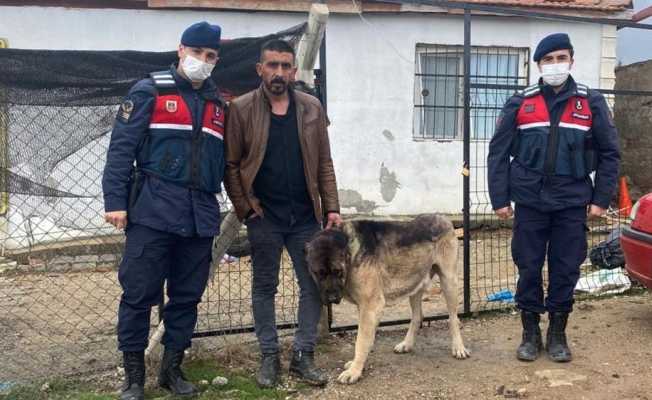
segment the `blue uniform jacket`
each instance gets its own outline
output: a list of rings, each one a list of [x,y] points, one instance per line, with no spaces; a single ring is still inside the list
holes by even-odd
[[[143,175],[142,188],[129,208],[129,193],[131,189],[131,177],[137,154],[148,129],[155,102],[157,91],[151,78],[146,78],[134,85],[122,103],[131,102],[129,115],[116,118],[111,137],[102,183],[106,212],[128,210],[129,223],[144,225],[154,229],[188,237],[192,236],[209,237],[219,234],[220,214],[219,205],[215,194],[191,189],[171,183],[150,175]],[[193,130],[201,129],[202,114],[204,109],[205,99],[218,99],[218,91],[212,80],[208,79],[199,90],[194,90],[189,82],[178,75],[174,65],[171,70],[180,93],[192,114]]]
[[[588,98],[593,118],[592,132],[594,146],[598,159],[597,168],[593,182],[589,176],[584,179],[576,179],[571,176],[554,175],[548,178],[539,172],[528,169],[519,163],[517,158],[510,161],[510,152],[513,141],[518,133],[516,120],[517,114],[524,98],[521,94],[514,95],[506,103],[499,117],[494,135],[490,143],[488,157],[488,184],[491,203],[494,210],[509,206],[510,200],[514,200],[513,193],[518,192],[518,203],[545,212],[551,212],[573,207],[594,204],[607,209],[616,188],[620,160],[617,133],[606,102],[602,94],[594,90],[589,90]],[[547,104],[551,120],[556,120],[563,111],[568,99],[576,93],[576,84],[570,77],[568,83],[556,96],[549,86],[543,86],[542,91]]]

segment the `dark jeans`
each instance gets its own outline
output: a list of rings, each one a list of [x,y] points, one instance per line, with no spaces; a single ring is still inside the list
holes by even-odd
[[[518,268],[519,276],[515,299],[518,307],[522,310],[540,313],[549,312],[571,312],[573,304],[573,292],[580,275],[580,266],[587,256],[586,217],[586,207],[575,207],[553,212],[543,212],[517,204],[515,211],[512,245],[512,257]],[[548,260],[548,274],[549,280],[547,297],[544,301],[542,270],[547,253]]]
[[[163,346],[176,350],[183,350],[191,346],[191,339],[197,320],[197,305],[200,301],[206,286],[210,266],[213,237],[185,237],[152,229],[146,226],[134,224],[127,229],[124,255],[120,265],[118,277],[123,290],[118,313],[118,334],[119,350],[132,352],[141,351],[147,347],[150,324],[151,307],[158,304],[161,298],[164,282],[167,278],[167,292],[169,299],[164,308],[163,315],[166,330],[162,340]]]
[[[253,275],[252,286],[252,299],[255,330],[262,353],[277,353],[279,348],[275,314],[275,297],[279,280],[280,261],[283,247],[287,249],[292,261],[300,290],[298,314],[298,327],[295,334],[293,347],[295,351],[314,351],[317,339],[321,308],[321,303],[318,289],[307,268],[305,257],[305,245],[320,228],[317,222],[297,227],[281,228],[260,217],[256,217],[246,221],[248,236],[252,250]]]

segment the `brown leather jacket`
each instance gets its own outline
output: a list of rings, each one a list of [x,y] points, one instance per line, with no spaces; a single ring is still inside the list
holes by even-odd
[[[224,181],[227,192],[239,219],[243,220],[252,209],[259,215],[263,216],[263,211],[258,199],[254,196],[252,186],[264,158],[268,138],[271,114],[271,105],[265,92],[264,85],[259,88],[237,98],[230,104],[227,115],[225,140],[226,154],[226,172]],[[295,99],[299,138],[304,164],[304,171],[307,185],[317,221],[321,222],[326,212],[339,212],[339,205],[336,181],[331,155],[327,129],[328,123],[325,113],[319,101],[313,96],[298,91],[290,90]]]

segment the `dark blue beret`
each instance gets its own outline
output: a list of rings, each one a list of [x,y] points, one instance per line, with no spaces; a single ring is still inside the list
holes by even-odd
[[[534,61],[538,62],[547,54],[554,51],[560,50],[567,49],[571,51],[571,55],[573,55],[573,47],[571,43],[570,39],[568,35],[564,33],[556,33],[548,36],[541,40],[538,45],[534,54]]]
[[[206,48],[219,49],[220,45],[221,28],[217,25],[212,25],[204,21],[193,24],[184,31],[181,38],[181,44],[185,46],[194,47],[202,47]]]

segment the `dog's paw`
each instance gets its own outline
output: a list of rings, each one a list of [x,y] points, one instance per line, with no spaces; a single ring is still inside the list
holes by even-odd
[[[460,345],[453,346],[452,349],[452,355],[457,359],[465,359],[469,357],[470,355],[470,351],[466,349],[464,345],[462,344],[458,344]]]
[[[351,361],[346,362],[344,366],[345,371],[346,370],[350,369],[351,365],[353,364],[353,360],[349,360]]]
[[[404,341],[402,341],[394,347],[394,352],[399,354],[408,353],[412,351],[413,349],[413,345],[409,344]]]
[[[361,372],[360,370],[356,370],[352,368],[347,368],[346,370],[341,373],[337,379],[339,383],[344,384],[353,384],[357,382],[360,378],[361,376]]]

